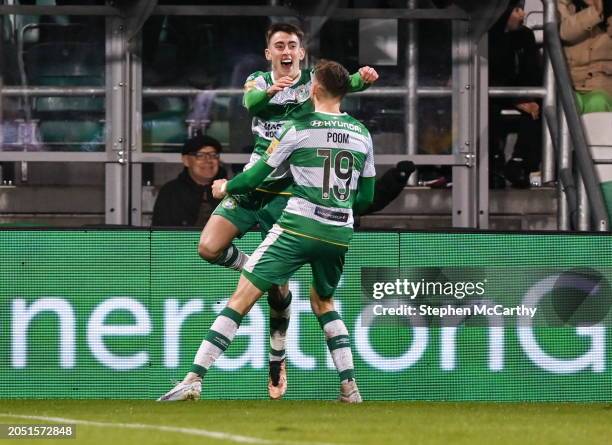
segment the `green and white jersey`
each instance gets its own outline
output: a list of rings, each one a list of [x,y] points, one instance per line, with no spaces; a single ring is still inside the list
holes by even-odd
[[[311,77],[312,73],[310,69],[301,69],[300,74],[293,85],[274,95],[263,109],[254,116],[252,122],[252,131],[255,138],[255,147],[249,164],[256,162],[265,152],[273,137],[280,128],[288,121],[298,119],[314,111],[314,107],[310,98]],[[273,72],[263,72],[259,71],[250,75],[246,80],[245,87],[246,92],[254,89],[265,91],[275,83]]]
[[[335,114],[319,112],[313,112],[282,127],[277,133],[263,157],[268,166],[276,168],[288,162],[293,178],[292,194],[283,213],[277,223],[287,231],[335,244],[348,245],[353,233],[353,213],[352,208],[356,197],[359,177],[375,177],[372,140],[368,130],[363,124],[345,113]]]
[[[277,93],[271,98],[263,102],[253,114],[252,127],[254,138],[254,149],[245,170],[249,168],[264,154],[276,132],[286,123],[293,120],[298,120],[315,110],[311,100],[310,93],[313,73],[311,69],[301,69],[298,77],[292,85]],[[283,194],[290,194],[285,190],[291,182],[287,167],[282,166],[276,170],[262,183],[259,190]],[[266,72],[258,71],[250,75],[247,79],[244,86],[245,92],[243,99],[245,107],[247,106],[247,96],[254,91],[265,91],[275,83],[273,72]],[[349,92],[362,91],[368,87],[359,74],[355,73],[349,79]]]
[[[302,69],[299,76],[293,85],[284,89],[273,96],[263,109],[254,115],[252,121],[252,130],[254,137],[254,149],[247,164],[244,169],[248,169],[264,154],[276,132],[288,121],[299,118],[314,111],[313,105],[310,96],[311,78],[312,74],[310,69]],[[271,173],[261,185],[260,189],[275,193],[283,193],[291,183],[289,172],[287,166],[281,166]],[[255,89],[265,91],[273,85],[275,80],[272,72],[255,72],[248,77],[244,87],[246,92]]]

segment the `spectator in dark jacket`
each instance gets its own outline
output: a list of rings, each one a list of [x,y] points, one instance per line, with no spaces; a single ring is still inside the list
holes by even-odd
[[[500,188],[506,185],[504,176],[516,187],[529,187],[529,173],[538,170],[541,159],[541,139],[540,102],[531,98],[521,98],[501,99],[490,100],[490,165],[492,173],[492,186]],[[489,70],[490,84],[494,86],[534,87],[542,85],[542,74],[540,53],[537,47],[533,31],[523,25],[525,15],[522,1],[511,0],[509,7],[489,32]],[[506,163],[503,151],[505,138],[508,132],[507,122],[500,112],[504,109],[517,109],[520,113],[516,127],[518,137],[511,159]]]
[[[171,226],[204,227],[219,202],[212,197],[211,185],[214,180],[227,178],[226,170],[220,165],[220,153],[222,149],[220,142],[213,138],[205,135],[198,135],[185,142],[182,151],[182,160],[185,167],[177,178],[167,183],[160,190],[154,208],[152,226]]]
[[[376,181],[374,199],[372,205],[362,214],[364,215],[376,212],[384,208],[397,198],[404,188],[410,176],[415,170],[415,165],[410,161],[400,161],[396,166],[391,168]]]

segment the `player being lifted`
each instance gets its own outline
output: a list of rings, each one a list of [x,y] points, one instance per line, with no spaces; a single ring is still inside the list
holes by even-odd
[[[266,33],[267,46],[264,57],[271,62],[272,72],[255,72],[246,79],[243,103],[253,117],[252,128],[255,140],[254,150],[246,169],[255,164],[264,153],[276,131],[288,120],[298,118],[314,111],[310,97],[311,69],[300,69],[300,65],[305,56],[305,50],[302,46],[303,32],[296,26],[278,22],[270,26]],[[213,264],[240,270],[249,258],[231,242],[259,223],[263,239],[280,215],[291,193],[286,189],[291,182],[287,169],[277,169],[255,190],[241,195],[235,194],[225,199],[216,209],[201,234],[198,250],[201,257]],[[285,339],[289,321],[291,296],[287,283],[277,283],[268,292],[268,300],[270,307],[270,340],[268,392],[272,399],[282,398],[286,390]],[[361,91],[379,77],[372,67],[363,67],[347,80],[348,92]]]
[[[371,138],[365,126],[345,113],[340,113],[340,103],[348,88],[349,73],[339,63],[321,60],[314,69],[311,90],[315,111],[286,124],[277,131],[268,148],[251,168],[230,181],[218,180],[213,183],[213,194],[218,198],[245,193],[260,186],[270,173],[286,164],[293,176],[293,193],[277,222],[244,266],[236,290],[212,325],[196,354],[192,369],[182,381],[158,400],[165,401],[196,399],[200,397],[202,379],[214,362],[227,348],[233,339],[243,318],[259,298],[274,285],[284,284],[303,264],[310,264],[313,276],[310,294],[311,306],[324,332],[330,352],[341,382],[340,400],[349,403],[361,403],[361,397],[355,381],[350,339],[345,325],[334,306],[333,295],[342,274],[345,256],[353,231],[353,214],[366,210],[374,199],[375,171]]]

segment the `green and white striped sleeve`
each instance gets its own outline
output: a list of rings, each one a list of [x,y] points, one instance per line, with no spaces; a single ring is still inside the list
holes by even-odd
[[[370,134],[368,132],[367,137],[366,156],[363,170],[361,176],[365,178],[374,177],[376,176],[374,156],[373,153],[373,144],[372,139]]]
[[[296,148],[297,146],[297,132],[295,126],[291,124],[286,124],[278,130],[268,148],[263,158],[268,165],[275,168],[279,167],[284,161],[286,161]]]
[[[251,114],[256,114],[268,104],[270,100],[270,96],[266,92],[267,88],[267,84],[262,72],[255,72],[249,76],[245,82],[244,86],[243,105]]]

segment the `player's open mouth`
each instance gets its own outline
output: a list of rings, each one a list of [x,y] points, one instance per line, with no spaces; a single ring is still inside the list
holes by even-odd
[[[291,59],[287,59],[285,60],[281,60],[281,65],[287,67],[291,66],[292,65],[292,61]]]

